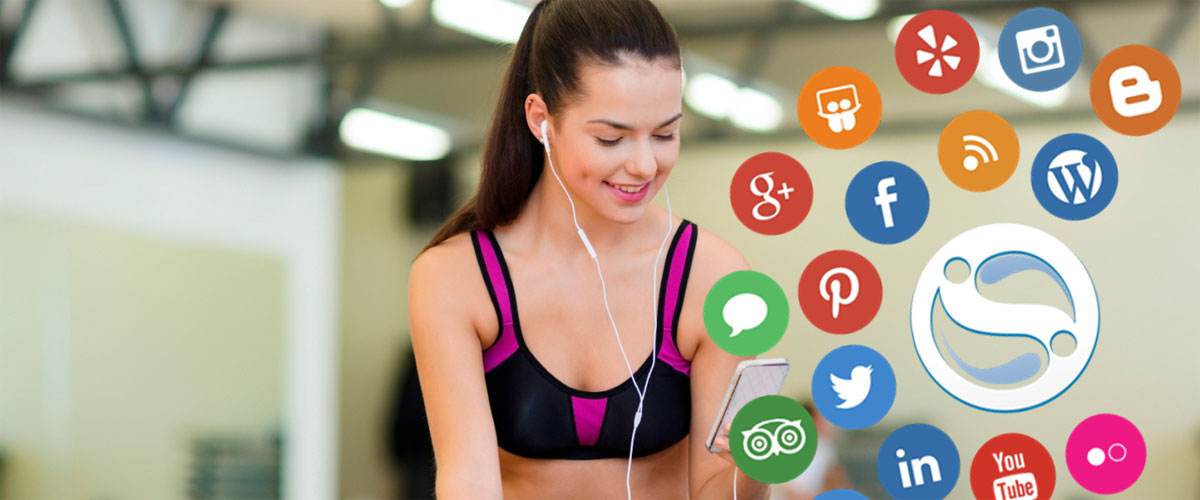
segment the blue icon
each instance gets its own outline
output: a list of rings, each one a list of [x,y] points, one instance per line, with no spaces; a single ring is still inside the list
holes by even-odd
[[[845,489],[835,489],[826,491],[817,496],[814,500],[870,500],[866,496],[853,490]]]
[[[892,244],[901,242],[911,237],[923,226],[929,211],[929,193],[921,177],[911,168],[898,162],[882,161],[867,166],[852,179],[846,193],[845,206],[848,219],[855,230],[866,239],[881,244]]]
[[[811,388],[814,402],[822,415],[833,424],[846,429],[861,429],[875,424],[885,416],[893,405],[896,394],[896,380],[890,364],[879,352],[861,345],[846,345],[833,350],[820,361],[814,371]]]
[[[1072,133],[1054,138],[1041,148],[1034,160],[1031,172],[1032,187],[1037,200],[1048,212],[1062,219],[1075,221],[1087,219],[1096,215],[1106,208],[1114,196],[1118,181],[1118,169],[1114,158],[1109,150],[1098,140],[1088,135]]]
[[[910,424],[895,430],[884,442],[877,457],[877,471],[880,480],[887,493],[897,500],[942,499],[949,495],[957,482],[960,470],[960,458],[956,447],[951,439],[940,429],[926,424]]]
[[[1020,87],[1033,91],[1049,91],[1065,85],[1075,74],[1080,64],[1082,52],[1081,37],[1073,22],[1059,11],[1043,7],[1035,7],[1017,14],[1001,30],[998,47],[998,55],[1002,68],[1009,78]]]

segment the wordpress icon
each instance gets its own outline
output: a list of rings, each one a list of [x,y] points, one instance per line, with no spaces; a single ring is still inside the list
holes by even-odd
[[[991,224],[966,231],[948,242],[934,255],[920,275],[914,293],[910,316],[913,340],[919,359],[933,380],[950,395],[971,406],[989,411],[1008,412],[1028,410],[1052,400],[1071,386],[1088,365],[1096,346],[1099,330],[1099,303],[1094,285],[1085,267],[1070,249],[1051,235],[1030,227],[1016,224]],[[1004,342],[1004,337],[1023,337],[1040,343],[1045,360],[1035,352],[1027,352],[996,366],[981,367],[956,351],[946,339],[945,332],[935,328],[935,321],[942,314],[967,333],[978,334],[979,341]],[[994,284],[1023,271],[1039,272],[1051,279],[1066,296],[1066,302],[1073,311],[1067,312],[1051,305],[996,302],[980,294],[979,284]],[[1056,353],[1051,345],[1064,340],[1061,336],[1069,336],[1074,342],[1073,351]],[[965,279],[950,270],[967,268]]]
[[[1088,135],[1072,133],[1062,135],[1048,142],[1036,155],[1031,172],[1032,189],[1039,203],[1054,216],[1067,220],[1082,220],[1095,216],[1105,209],[1114,198],[1119,177],[1119,172],[1113,155],[1101,142]]]

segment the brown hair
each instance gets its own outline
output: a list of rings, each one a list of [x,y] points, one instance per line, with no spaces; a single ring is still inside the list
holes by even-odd
[[[529,133],[524,112],[524,99],[531,93],[539,93],[545,102],[548,112],[553,115],[577,95],[580,89],[579,68],[584,63],[597,63],[616,66],[624,55],[638,56],[648,62],[663,58],[676,69],[680,68],[680,51],[676,33],[649,0],[542,0],[533,9],[513,50],[512,57],[491,122],[483,152],[481,177],[476,193],[441,226],[423,251],[435,246],[456,234],[508,224],[516,218],[543,171],[543,149],[536,137]]]

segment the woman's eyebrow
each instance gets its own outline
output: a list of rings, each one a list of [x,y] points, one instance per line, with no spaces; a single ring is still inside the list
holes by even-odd
[[[634,130],[632,126],[615,122],[605,119],[594,119],[587,122],[588,123],[601,123],[617,129],[630,131]],[[683,116],[682,112],[654,127],[656,129],[666,126],[679,119]]]

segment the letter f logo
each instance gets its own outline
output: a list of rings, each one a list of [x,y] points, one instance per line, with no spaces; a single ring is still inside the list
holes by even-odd
[[[896,183],[894,177],[888,177],[880,180],[877,186],[878,194],[874,199],[876,205],[880,206],[884,222],[885,228],[892,228],[894,225],[893,214],[890,205],[898,200],[898,193],[889,192],[889,188],[894,187]]]

